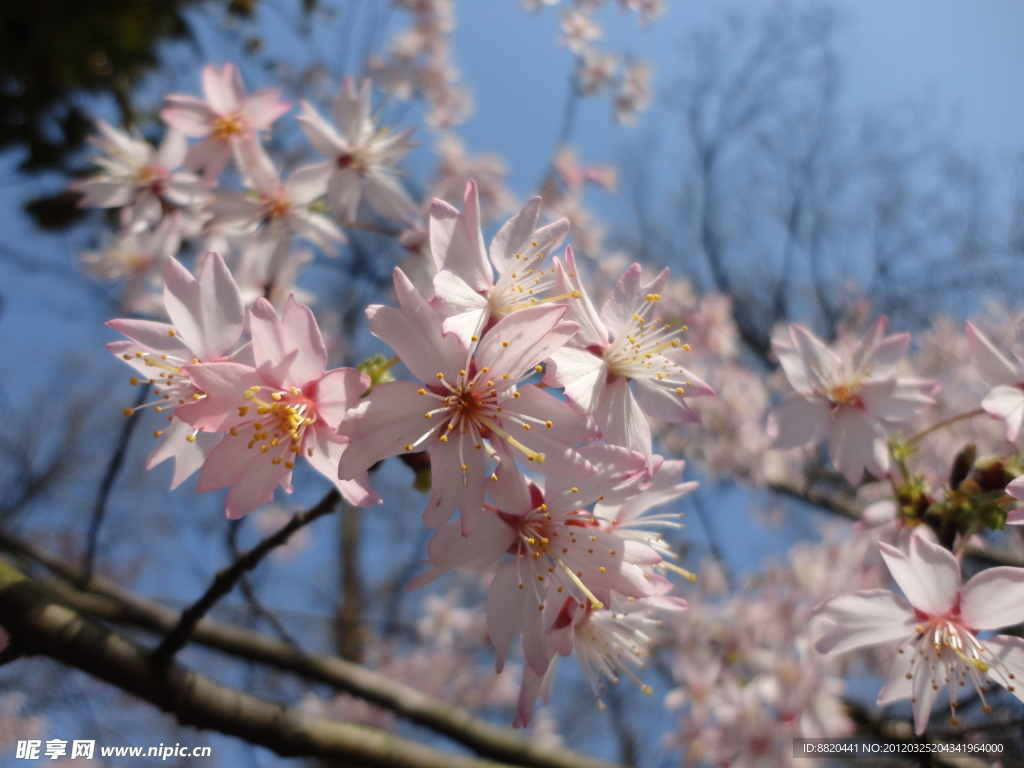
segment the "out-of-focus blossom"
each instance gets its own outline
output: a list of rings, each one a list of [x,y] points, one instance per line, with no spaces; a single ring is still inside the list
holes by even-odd
[[[138,134],[117,130],[101,119],[95,124],[99,133],[89,139],[103,154],[94,157],[93,162],[100,167],[101,173],[71,185],[72,189],[84,195],[79,204],[83,207],[112,208],[127,208],[121,224],[155,226],[163,216],[179,207],[190,206],[204,199],[205,193],[199,178],[190,173],[177,170],[184,162],[187,146],[184,135],[173,128],[168,130],[160,147],[156,150]]]
[[[335,99],[333,106],[334,126],[327,122],[313,106],[304,101],[298,119],[306,135],[317,151],[331,159],[310,167],[326,181],[328,203],[344,224],[356,222],[360,200],[364,198],[379,215],[409,223],[415,218],[416,206],[397,178],[396,165],[414,146],[409,137],[412,130],[396,133],[380,128],[370,113],[371,83],[365,79],[357,93],[353,79],[347,78]]]
[[[587,96],[592,95],[612,86],[619,66],[618,59],[614,54],[602,54],[591,48],[585,48],[579,58],[576,72],[577,86],[581,94]]]
[[[499,156],[488,154],[470,156],[459,138],[449,132],[440,138],[435,147],[439,162],[431,188],[431,196],[453,204],[462,202],[467,183],[472,180],[476,186],[480,202],[481,219],[485,222],[499,215],[515,209],[514,201],[505,184],[507,169],[503,160]]]
[[[793,448],[815,443],[826,437],[830,456],[838,471],[852,484],[858,484],[865,470],[878,478],[888,473],[890,462],[884,423],[908,421],[936,402],[929,396],[938,390],[936,382],[896,376],[896,368],[911,340],[907,333],[884,337],[888,319],[881,317],[874,323],[862,341],[852,349],[832,350],[801,326],[789,325],[789,339],[778,337],[771,343],[794,390],[769,416],[768,431],[776,448]]]
[[[229,62],[219,70],[211,64],[203,68],[202,84],[205,100],[186,95],[172,94],[165,97],[168,105],[161,113],[161,117],[171,126],[181,131],[185,136],[203,139],[187,151],[186,166],[189,170],[204,170],[204,177],[208,182],[216,179],[235,153],[246,143],[259,143],[258,131],[267,129],[292,106],[280,100],[281,89],[264,89],[247,97],[238,67]]]
[[[239,151],[245,174],[254,188],[255,194],[231,193],[220,195],[214,206],[215,215],[211,225],[235,233],[250,233],[262,226],[261,236],[286,250],[292,234],[298,235],[317,245],[329,255],[337,255],[336,244],[347,242],[344,234],[327,216],[313,208],[312,204],[324,194],[328,181],[317,167],[309,165],[296,168],[283,183],[274,164],[259,145],[251,145]]]
[[[574,53],[579,55],[584,51],[588,43],[601,37],[603,29],[590,16],[577,10],[568,10],[563,16],[561,27],[564,35],[559,41],[565,45]]]
[[[970,356],[976,370],[984,381],[993,387],[981,404],[986,412],[1004,422],[1007,442],[1015,442],[1024,422],[1024,361],[1017,357],[1015,362],[1010,360],[999,351],[992,342],[973,325],[969,321],[966,326]],[[1020,328],[1018,324],[1017,329],[1019,334]]]
[[[1017,624],[1024,620],[1024,569],[998,566],[981,572],[961,587],[960,565],[950,552],[917,536],[910,541],[909,555],[885,543],[879,545],[885,562],[907,599],[883,589],[838,595],[823,602],[815,613],[823,622],[815,647],[821,653],[842,652],[899,639],[898,660],[877,699],[880,706],[908,697],[912,700],[916,734],[925,732],[933,704],[944,686],[950,684],[951,719],[956,723],[957,683],[972,683],[986,712],[991,712],[983,692],[995,681],[1024,701],[1024,690],[1017,687],[1024,676],[1024,640],[1010,636],[996,636],[980,641],[978,632]]]
[[[638,61],[627,64],[623,71],[619,89],[614,99],[614,105],[617,118],[621,124],[631,127],[636,126],[638,113],[645,111],[649,108],[652,95],[651,86],[652,70],[651,63],[644,61]]]

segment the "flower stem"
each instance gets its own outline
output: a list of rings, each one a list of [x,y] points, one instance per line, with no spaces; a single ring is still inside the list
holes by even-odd
[[[931,433],[960,421],[970,419],[985,413],[984,409],[978,408],[973,410],[947,419],[937,423],[910,438],[907,442],[908,446],[916,443]]]

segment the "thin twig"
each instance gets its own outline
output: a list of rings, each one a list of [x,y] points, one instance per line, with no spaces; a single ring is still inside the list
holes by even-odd
[[[944,420],[935,424],[907,440],[907,445],[913,445],[928,435],[940,429],[960,421],[976,417],[985,413],[984,409],[979,407],[973,410]]]
[[[107,504],[114,481],[123,463],[136,423],[142,418],[136,415],[126,420],[122,427],[117,446],[106,468],[94,506],[87,536],[86,550],[83,563],[83,584],[87,584],[93,573],[98,546],[99,534],[106,514]],[[136,409],[143,404],[149,393],[150,386],[148,382],[144,382],[140,386],[136,404]]]
[[[152,663],[156,666],[167,665],[179,650],[184,647],[199,621],[213,608],[220,599],[229,593],[243,576],[258,565],[267,554],[277,547],[285,543],[294,532],[317,519],[334,511],[341,496],[336,489],[332,489],[317,505],[309,510],[294,515],[290,521],[277,532],[261,541],[256,547],[244,553],[227,568],[217,573],[216,577],[204,594],[197,602],[183,611],[177,626],[165,638],[152,655]]]

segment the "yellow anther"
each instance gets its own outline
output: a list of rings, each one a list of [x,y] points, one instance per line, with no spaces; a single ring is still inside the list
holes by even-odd
[[[280,457],[276,457],[271,460],[271,464],[277,465],[281,464],[282,460]]]
[[[265,444],[260,446],[260,449],[261,453],[267,453],[269,450],[269,446]]]
[[[271,398],[275,401],[279,401],[282,399],[283,395],[279,392],[272,392],[271,394]]]
[[[507,341],[502,341],[502,346],[507,348],[509,346],[509,342]]]
[[[461,470],[464,472],[468,470],[468,466],[464,464],[461,465]]]
[[[194,443],[196,440],[196,436],[193,434],[189,434],[191,435],[186,435],[185,439],[190,443]]]
[[[448,437],[445,435],[443,435],[439,438],[441,442],[448,442]]]
[[[130,416],[134,413],[133,409],[129,408],[124,408],[123,411],[124,416]]]
[[[471,336],[471,341],[475,342],[479,340],[479,337],[474,335],[475,336]]]
[[[426,390],[421,388],[421,389],[418,390],[418,395],[422,395],[421,396],[426,394]]]
[[[286,469],[293,469],[295,465],[294,466],[294,462],[290,461],[285,462]]]
[[[543,369],[543,367],[539,364],[534,366],[534,370],[537,372],[541,372]]]
[[[159,406],[157,406],[153,409],[157,412],[161,412],[163,409],[163,407]]]
[[[510,378],[510,374],[506,373],[502,375],[502,379],[506,380]]]
[[[677,387],[674,392],[678,395],[683,395],[685,390],[681,387]]]
[[[138,385],[140,383],[140,379],[136,377],[131,377],[130,380],[130,384],[134,386],[134,385]]]
[[[174,329],[170,329],[167,334],[171,337],[173,337],[177,335],[177,331]]]
[[[308,457],[312,457],[314,452],[312,447],[309,447],[307,450],[307,455]]]
[[[257,392],[261,391],[261,387],[257,385],[254,385],[249,388],[249,391],[253,392]]]
[[[424,414],[424,418],[426,419],[430,419],[431,417],[431,413],[428,412]]]
[[[520,392],[517,392],[513,393],[513,398],[519,398],[521,393]]]
[[[578,290],[573,290],[570,295],[572,299],[580,299],[582,295],[580,291]]]
[[[406,451],[411,451],[414,449],[413,448],[412,444],[406,444],[404,447]]]
[[[524,424],[523,426],[524,430],[530,431],[531,427],[529,424]]]
[[[459,373],[460,376],[464,376],[466,375],[466,371],[464,370],[460,370]]]
[[[436,378],[440,379],[438,380],[442,380],[444,379],[444,375],[441,371],[436,374]]]
[[[158,430],[154,431],[153,436],[154,438],[158,438],[162,436],[165,432],[162,430]]]
[[[689,344],[685,344],[681,346],[684,351],[691,351],[691,348]],[[673,341],[677,341],[679,340],[675,340]]]
[[[549,420],[545,422],[546,427],[548,428],[552,428],[553,426],[553,422]]]

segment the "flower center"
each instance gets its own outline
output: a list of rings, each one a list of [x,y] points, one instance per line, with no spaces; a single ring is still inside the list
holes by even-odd
[[[315,402],[307,397],[296,387],[277,389],[253,386],[243,394],[243,398],[253,405],[239,406],[239,416],[246,417],[254,405],[259,420],[241,427],[233,427],[229,432],[235,437],[244,431],[252,431],[247,448],[270,455],[272,464],[277,465],[283,462],[288,469],[294,468],[294,457],[286,457],[287,453],[300,454],[305,430],[317,420]],[[306,449],[307,455],[312,456],[312,447]]]
[[[216,117],[213,121],[211,135],[216,139],[225,141],[236,135],[244,133],[248,122],[247,118],[239,111],[230,115]]]
[[[689,352],[689,345],[681,343],[678,337],[689,329],[684,325],[674,329],[657,317],[649,321],[645,317],[660,299],[660,294],[648,294],[644,303],[633,313],[630,321],[620,332],[616,338],[602,353],[609,372],[612,376],[629,379],[654,379],[670,387],[674,385],[676,394],[683,395],[686,387],[691,385],[683,368],[663,354],[667,349],[681,349]]]

